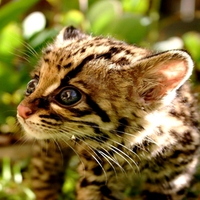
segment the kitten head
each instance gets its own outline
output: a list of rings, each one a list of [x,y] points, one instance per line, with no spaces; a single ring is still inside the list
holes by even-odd
[[[39,139],[65,139],[77,138],[83,141],[86,140],[93,141],[100,146],[102,142],[108,141],[112,137],[119,141],[119,135],[126,131],[136,135],[140,128],[145,122],[145,116],[156,109],[162,108],[171,102],[176,95],[176,91],[181,87],[190,76],[193,68],[193,63],[190,57],[186,52],[179,50],[175,50],[154,54],[147,50],[108,38],[89,36],[72,27],[62,29],[53,44],[49,46],[43,51],[43,55],[38,65],[33,73],[31,81],[28,83],[24,100],[19,105],[17,111],[17,116],[19,121],[27,134]]]

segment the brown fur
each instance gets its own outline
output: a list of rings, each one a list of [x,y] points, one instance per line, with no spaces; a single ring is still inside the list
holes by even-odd
[[[18,119],[27,134],[39,139],[52,140],[59,146],[61,141],[73,148],[80,158],[81,163],[79,167],[80,179],[77,185],[77,200],[123,200],[123,192],[129,182],[134,180],[135,174],[139,174],[145,181],[142,194],[142,199],[171,199],[175,200],[182,199],[195,171],[198,159],[199,139],[199,120],[195,99],[190,91],[190,86],[186,82],[192,73],[193,63],[189,55],[184,51],[176,50],[155,54],[148,50],[117,41],[110,38],[94,37],[88,36],[71,27],[62,30],[53,44],[44,51],[42,58],[33,74],[33,78],[27,87],[26,96],[18,107]],[[39,166],[45,170],[45,161]],[[52,187],[48,184],[55,180],[47,179],[48,187]],[[53,156],[49,157],[54,160]]]

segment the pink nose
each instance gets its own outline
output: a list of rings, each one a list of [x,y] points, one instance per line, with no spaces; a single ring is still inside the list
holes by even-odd
[[[21,104],[19,104],[17,108],[18,114],[20,116],[24,119],[26,119],[35,112],[30,108]]]

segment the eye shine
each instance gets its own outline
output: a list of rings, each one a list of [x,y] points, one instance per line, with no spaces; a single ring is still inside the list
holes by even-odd
[[[82,96],[80,92],[74,88],[66,87],[68,88],[65,88],[58,94],[56,98],[58,102],[64,106],[71,106],[79,102]]]
[[[35,91],[36,88],[38,84],[38,79],[33,79],[30,81],[29,82],[27,85],[26,92],[25,94],[28,96]]]

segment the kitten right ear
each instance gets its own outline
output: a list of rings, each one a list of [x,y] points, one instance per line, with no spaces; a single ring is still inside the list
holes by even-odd
[[[167,100],[174,98],[176,90],[180,88],[189,78],[192,72],[193,66],[193,62],[191,58],[185,51],[177,50],[172,50],[166,52],[160,53],[143,59],[138,62],[138,66],[136,66],[134,71],[136,75],[135,76],[140,78],[136,78],[137,82],[137,90],[141,98],[144,98],[145,102],[152,103],[158,100]]]

